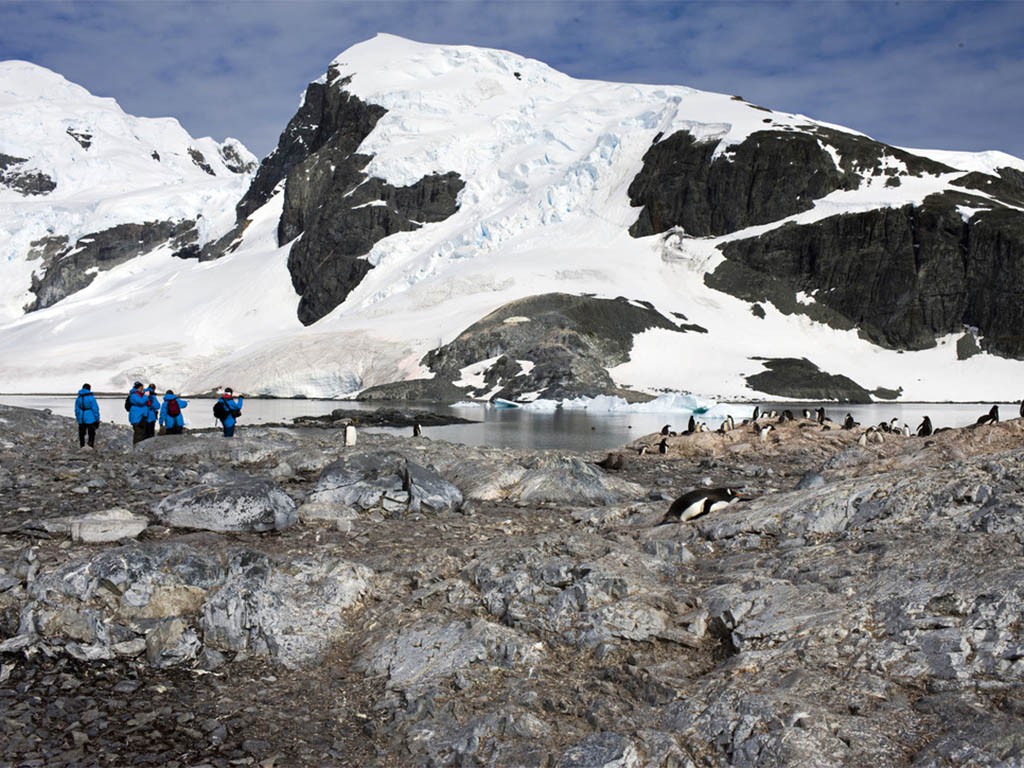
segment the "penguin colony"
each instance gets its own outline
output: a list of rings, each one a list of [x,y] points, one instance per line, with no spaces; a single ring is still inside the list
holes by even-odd
[[[659,525],[692,520],[747,499],[738,491],[731,488],[701,488],[688,491],[674,500]],[[861,447],[883,443],[885,434],[926,437],[945,431],[950,428],[934,428],[927,414],[913,433],[908,425],[895,418],[877,425],[869,425],[860,435],[857,441]],[[755,406],[751,418],[743,420],[740,426],[747,426],[758,435],[759,442],[767,442],[776,425],[798,421],[791,410],[762,412],[759,406]],[[660,432],[661,439],[657,446],[660,455],[668,454],[668,437],[685,436],[708,431],[706,423],[698,422],[691,414],[685,431],[678,433],[672,430],[670,424],[665,424]],[[804,408],[798,426],[802,428],[817,426],[821,431],[831,430],[833,423],[822,406],[812,412]],[[609,453],[605,459],[595,463],[604,469],[614,471],[626,467],[626,457],[618,453]],[[987,413],[978,418],[972,427],[999,423],[999,408],[994,404]],[[722,434],[735,430],[737,426],[733,416],[728,414],[715,432]],[[851,431],[861,426],[850,413],[846,413],[841,425],[842,430]],[[642,456],[648,452],[651,446],[644,444],[637,451]],[[1019,416],[1024,419],[1024,401],[1020,403]]]

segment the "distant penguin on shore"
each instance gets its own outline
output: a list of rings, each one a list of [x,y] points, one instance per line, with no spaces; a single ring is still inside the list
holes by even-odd
[[[917,436],[924,437],[932,436],[933,430],[932,424],[930,419],[926,414],[916,431]]]
[[[422,430],[420,424],[416,421],[413,426],[413,437],[420,437],[422,434]]]
[[[999,419],[998,405],[993,405],[988,413],[980,417],[976,422],[976,424],[981,425],[989,423],[997,423]]]
[[[662,520],[658,525],[687,521],[726,507],[744,499],[738,492],[730,488],[712,488],[710,489],[695,489],[677,498],[672,504]]]
[[[667,436],[671,434],[670,430],[671,424],[665,424],[662,428],[660,432],[661,436]]]
[[[753,411],[752,418],[753,421],[757,421],[760,417],[760,410],[759,406],[755,406]]]
[[[824,407],[819,407],[816,411],[816,419],[819,424],[824,425],[826,421],[828,421]]]
[[[758,429],[758,434],[760,442],[766,442],[768,439],[769,433],[775,429],[773,425],[769,424]]]
[[[802,418],[807,419],[811,419],[812,417],[811,411],[808,409],[804,408],[802,412]]]
[[[683,435],[691,435],[697,431],[697,425],[695,419],[692,414],[689,418],[687,428]]]
[[[658,447],[659,453],[663,455],[668,453],[668,444],[666,438],[662,438]]]
[[[645,444],[646,445],[641,445],[639,449],[638,450],[638,455],[642,456],[646,454],[649,450],[649,446]]]
[[[783,424],[790,421],[794,421],[794,415],[792,411],[788,409],[783,410],[778,420],[778,424]]]
[[[1024,400],[1022,400],[1021,403],[1019,412],[1019,416],[1024,419]]]
[[[847,430],[851,430],[855,428],[858,424],[854,419],[850,413],[847,413],[843,422],[842,429]]]

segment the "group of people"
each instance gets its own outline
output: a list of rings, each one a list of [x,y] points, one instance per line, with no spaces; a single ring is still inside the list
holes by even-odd
[[[187,400],[168,389],[162,399],[156,394],[156,387],[153,383],[146,387],[140,382],[136,381],[125,399],[125,407],[133,432],[133,445],[156,435],[158,423],[162,430],[162,434],[182,434],[185,424],[183,411],[189,404]],[[86,382],[77,394],[75,404],[75,415],[79,430],[80,447],[95,448],[96,431],[100,421],[99,403]],[[221,423],[225,437],[233,437],[237,419],[241,414],[243,403],[243,394],[235,399],[232,388],[226,388],[220,396],[214,406],[214,415]]]

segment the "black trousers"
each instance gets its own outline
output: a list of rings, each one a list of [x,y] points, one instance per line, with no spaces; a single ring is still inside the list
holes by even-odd
[[[89,424],[79,423],[78,427],[80,446],[84,447],[87,443],[90,447],[94,447],[97,424],[93,423]]]
[[[157,424],[155,420],[150,422],[145,422],[145,433],[144,437],[148,439],[154,437],[156,433],[156,428]]]

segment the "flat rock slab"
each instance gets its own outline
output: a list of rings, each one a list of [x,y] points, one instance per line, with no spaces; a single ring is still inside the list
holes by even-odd
[[[286,529],[298,521],[295,502],[269,479],[238,480],[237,481],[215,486],[198,486],[164,498],[154,507],[154,514],[160,522],[172,527],[197,529],[221,532],[261,532]]]
[[[443,478],[431,469],[415,463],[396,453],[388,452],[363,452],[347,455],[324,469],[314,489],[307,499],[308,505],[332,505],[365,511],[379,509],[392,515],[407,510],[413,512],[433,512],[456,511],[462,507],[463,496],[457,487]]]

